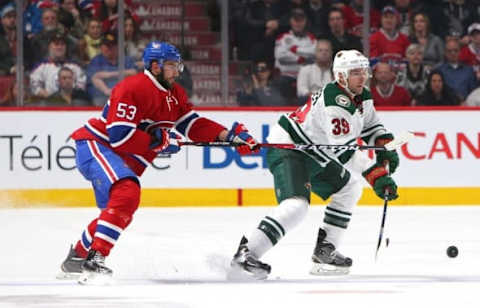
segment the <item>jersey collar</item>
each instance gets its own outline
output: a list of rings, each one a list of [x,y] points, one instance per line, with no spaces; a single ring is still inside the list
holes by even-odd
[[[159,90],[166,92],[168,92],[156,79],[152,74],[151,72],[145,69],[144,72],[144,73],[154,84]]]

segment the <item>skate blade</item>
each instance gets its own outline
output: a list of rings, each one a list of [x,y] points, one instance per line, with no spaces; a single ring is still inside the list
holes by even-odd
[[[56,275],[56,279],[61,280],[78,280],[81,274],[82,273],[70,273],[62,271],[61,271]]]
[[[112,275],[105,274],[101,274],[90,272],[83,272],[79,277],[78,279],[78,283],[82,285],[94,285],[98,286],[103,285],[109,285],[113,283],[113,280]]]
[[[257,269],[247,270],[238,264],[232,263],[231,267],[227,273],[227,280],[234,281],[248,281],[265,280],[268,278],[268,274],[265,270]]]
[[[311,275],[324,276],[348,275],[349,273],[350,268],[348,267],[339,267],[334,265],[321,263],[313,263],[310,273]]]

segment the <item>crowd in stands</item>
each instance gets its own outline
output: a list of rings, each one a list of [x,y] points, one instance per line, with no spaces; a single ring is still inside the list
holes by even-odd
[[[368,45],[372,74],[369,86],[377,106],[453,106],[457,105],[480,106],[480,0],[372,0],[370,7],[370,24],[367,41],[362,45],[363,29],[363,0],[236,0],[232,6],[231,25],[232,45],[238,47],[238,59],[265,64],[269,69],[269,81],[263,85],[252,83],[245,87],[240,86],[237,90],[238,103],[242,105],[279,106],[303,104],[309,95],[321,89],[324,84],[332,80],[331,68],[335,52],[344,49],[356,49],[361,51]],[[260,90],[264,93],[271,93],[271,99],[260,98],[254,94]],[[245,79],[258,79],[258,72],[247,72]],[[283,99],[276,99],[280,93]]]
[[[25,106],[104,106],[114,85],[119,81],[120,75],[118,68],[118,11],[118,0],[23,0],[23,17],[23,65],[25,81],[23,102]],[[15,106],[18,92],[15,76],[17,61],[16,2],[12,0],[0,0],[0,70],[1,86],[0,106]],[[123,78],[143,70],[142,53],[148,41],[141,36],[139,28],[139,19],[134,12],[131,0],[125,0],[125,61]],[[188,76],[181,77],[188,80]]]
[[[231,0],[229,4],[229,34],[233,60],[251,63],[235,90],[238,106],[286,106],[303,104],[311,94],[322,89],[333,77],[331,69],[334,55],[340,50],[353,49],[364,51],[364,46],[368,46],[372,75],[369,86],[377,106],[409,106],[454,105],[480,106],[480,0],[371,0],[369,35],[362,44],[364,0]],[[118,0],[23,0],[23,67],[25,74],[24,105],[45,106],[69,105],[74,106],[102,106],[106,101],[114,85],[123,77],[131,75],[143,69],[142,56],[143,49],[148,42],[139,30],[140,20],[135,12],[132,0],[125,0],[125,69],[121,75],[118,69]],[[17,68],[16,6],[14,0],[0,0],[0,88],[0,106],[15,106],[18,88],[14,81]],[[187,88],[187,93],[192,96],[192,79],[187,68],[178,81]],[[9,84],[2,81],[4,76],[11,77]]]

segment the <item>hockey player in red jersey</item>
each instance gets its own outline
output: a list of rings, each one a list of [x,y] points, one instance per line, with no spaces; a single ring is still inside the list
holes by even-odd
[[[71,135],[76,142],[77,153],[76,157],[77,167],[84,177],[91,182],[95,193],[97,205],[101,210],[99,217],[95,219],[86,227],[76,245],[72,246],[66,259],[62,264],[60,278],[78,278],[80,283],[89,283],[91,278],[99,276],[112,276],[112,270],[105,266],[105,260],[121,234],[131,222],[140,200],[140,183],[139,178],[149,163],[159,154],[173,154],[179,151],[178,136],[171,129],[194,141],[230,141],[244,145],[236,148],[242,155],[257,151],[257,142],[248,132],[242,124],[235,122],[230,130],[218,123],[203,117],[194,111],[183,88],[174,81],[183,68],[180,54],[174,46],[163,42],[153,41],[146,46],[143,56],[145,71],[125,79],[115,86],[109,100],[105,105],[100,117],[91,119]]]

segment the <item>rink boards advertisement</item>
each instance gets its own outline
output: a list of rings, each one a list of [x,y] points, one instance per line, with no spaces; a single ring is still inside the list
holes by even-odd
[[[404,110],[378,111],[385,126],[395,134],[405,131],[412,131],[417,136],[399,150],[400,166],[394,177],[399,187],[400,199],[394,202],[402,205],[425,204],[480,204],[480,183],[477,176],[480,172],[480,130],[478,126],[480,110]],[[0,142],[1,159],[0,196],[5,204],[20,206],[31,204],[77,206],[94,204],[93,193],[89,190],[90,184],[76,171],[74,142],[69,136],[75,129],[83,125],[89,118],[99,116],[99,110],[77,111],[49,110],[45,111],[27,111],[13,110],[0,112],[1,125]],[[184,147],[177,155],[157,157],[141,178],[143,190],[142,204],[150,206],[213,205],[256,205],[275,204],[273,189],[273,179],[268,170],[265,150],[252,156],[241,157],[231,148],[190,147]],[[235,121],[241,121],[259,141],[265,142],[270,129],[285,110],[227,110],[200,110],[200,114],[215,120],[228,127]],[[360,204],[378,205],[382,203],[366,184]],[[322,203],[320,199],[313,197],[313,203]]]

